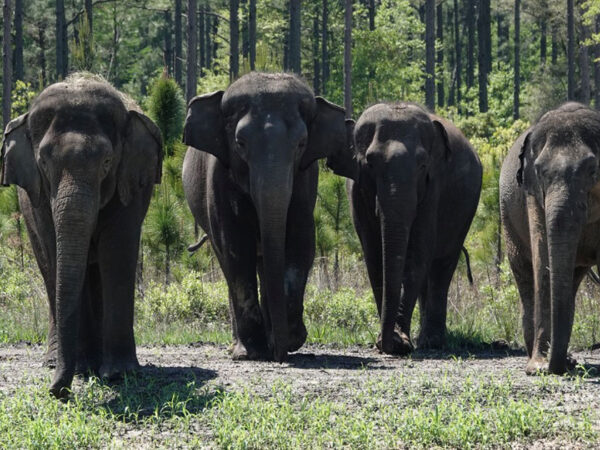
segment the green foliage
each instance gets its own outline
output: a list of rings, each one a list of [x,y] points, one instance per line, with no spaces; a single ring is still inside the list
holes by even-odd
[[[94,63],[95,51],[94,38],[91,32],[87,16],[88,15],[84,12],[79,18],[77,25],[77,35],[70,41],[69,45],[72,61],[72,66],[75,71],[94,71]]]
[[[224,281],[213,283],[202,281],[202,274],[190,270],[178,283],[172,283],[167,287],[154,281],[150,282],[149,286],[143,299],[139,299],[136,305],[137,320],[143,322],[161,322],[168,323],[177,321],[181,323],[188,322],[195,322],[201,326],[208,326],[214,323],[227,327],[229,311],[227,286]]]
[[[149,115],[154,121],[161,131],[165,149],[165,154],[169,156],[173,155],[175,143],[181,140],[186,105],[181,90],[177,84],[173,79],[163,75],[155,80],[150,87],[150,92],[147,102],[147,108]]]
[[[32,89],[31,84],[20,80],[15,81],[15,86],[12,92],[11,115],[13,118],[21,115],[27,112],[32,101],[36,95],[36,92]]]

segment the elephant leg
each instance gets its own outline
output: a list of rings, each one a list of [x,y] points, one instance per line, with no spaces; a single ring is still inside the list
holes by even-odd
[[[445,345],[446,333],[447,301],[448,292],[451,281],[459,259],[460,248],[457,255],[450,258],[440,259],[433,261],[428,276],[427,286],[420,298],[420,306],[421,320],[420,333],[418,339],[418,346],[422,348],[441,348]]]
[[[288,221],[286,252],[286,265],[284,280],[284,289],[288,310],[289,335],[288,340],[288,351],[292,352],[297,350],[305,343],[307,336],[307,331],[303,319],[303,305],[305,289],[311,267],[313,263],[315,254],[315,231],[312,210],[300,211],[296,210],[298,214],[290,215]],[[293,200],[290,210],[294,207],[295,202]]]
[[[534,284],[533,289],[533,344],[531,353],[525,369],[526,373],[532,375],[542,371],[546,371],[548,367],[547,355],[551,336],[551,303],[549,263],[544,211],[533,197],[527,196],[527,203],[528,219],[530,236],[533,277]]]
[[[375,201],[373,197],[369,202],[356,186],[352,180],[349,180],[347,184],[351,199],[351,210],[354,226],[360,241],[363,252],[369,278],[377,308],[379,318],[381,318],[382,299],[383,289],[383,262],[382,247],[381,228],[378,220],[375,214]]]
[[[113,221],[103,227],[97,243],[98,264],[101,282],[102,302],[102,364],[100,370],[100,375],[109,379],[139,368],[136,352],[133,327],[134,321],[134,297],[136,266],[139,249],[140,235],[139,217],[144,217],[133,208],[119,216],[119,221]]]
[[[231,309],[233,313],[232,323],[235,328],[234,333],[236,337],[232,354],[233,359],[268,359],[269,353],[268,348],[265,321],[269,317],[263,318],[263,314],[266,310],[265,291],[261,285],[261,303],[264,307],[262,312],[257,297],[257,285],[256,270],[262,271],[262,264],[251,253],[247,253],[245,258],[236,261],[236,270],[227,270],[226,277],[228,282],[231,301]]]
[[[29,198],[19,187],[18,194],[20,208],[25,220],[26,228],[35,258],[42,275],[48,298],[49,324],[47,339],[47,350],[43,358],[43,366],[54,368],[56,363],[58,344],[56,329],[56,258],[55,235],[51,213],[47,205],[41,205],[36,210],[32,209]]]
[[[417,300],[419,296],[425,288],[432,259],[432,253],[435,248],[435,238],[436,234],[432,224],[435,224],[432,208],[419,211],[412,225],[406,256],[406,260],[403,277],[403,289],[396,320],[405,353],[411,352],[414,348],[411,338],[411,327],[412,317]]]
[[[102,364],[102,287],[99,269],[97,264],[91,264],[88,268],[82,291],[82,305],[80,309],[80,322],[79,339],[78,343],[76,373],[86,374],[87,373],[98,373]]]
[[[516,257],[512,257],[509,253],[509,262],[520,295],[522,307],[522,324],[526,349],[529,357],[531,357],[533,353],[534,339],[535,335],[534,331],[534,295],[533,268],[530,262]]]

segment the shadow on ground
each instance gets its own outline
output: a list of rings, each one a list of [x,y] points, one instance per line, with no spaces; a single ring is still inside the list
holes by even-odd
[[[126,376],[120,380],[105,383],[116,393],[103,404],[98,405],[125,422],[132,422],[156,415],[162,419],[196,413],[211,408],[214,403],[224,396],[224,390],[215,386],[209,387],[205,385],[208,381],[217,377],[216,371],[194,367],[160,367],[149,364],[140,368],[136,373]]]
[[[300,353],[293,353],[288,356],[288,363],[291,367],[303,369],[343,369],[352,370],[361,369],[370,364],[380,362],[377,358],[347,355],[326,354]]]

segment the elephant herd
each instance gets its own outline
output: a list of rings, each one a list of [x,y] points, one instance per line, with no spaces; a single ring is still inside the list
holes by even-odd
[[[315,253],[314,217],[320,158],[337,174],[346,178],[353,220],[361,245],[381,324],[376,344],[383,353],[405,355],[414,349],[410,330],[413,311],[418,298],[421,314],[418,347],[440,348],[445,344],[447,292],[479,200],[483,170],[476,152],[456,126],[413,103],[380,103],[366,109],[356,122],[345,119],[345,110],[314,94],[304,81],[293,74],[251,72],[232,83],[227,90],[199,96],[189,103],[183,138],[188,147],[182,173],[185,196],[194,217],[208,237],[227,281],[233,336],[232,358],[282,360],[305,343],[307,333],[303,320],[303,296]],[[138,367],[133,330],[135,274],[142,223],[162,170],[162,143],[159,128],[126,96],[99,77],[77,73],[49,87],[34,100],[28,113],[8,123],[2,147],[2,185],[18,185],[19,203],[49,298],[49,335],[45,363],[56,368],[50,391],[57,397],[66,397],[75,373],[92,372],[108,379]],[[567,355],[577,288],[588,268],[599,263],[600,231],[600,114],[581,104],[569,103],[543,115],[515,144],[505,159],[500,178],[500,205],[508,257],[522,301],[525,342],[529,358],[526,372],[564,373],[573,362]]]

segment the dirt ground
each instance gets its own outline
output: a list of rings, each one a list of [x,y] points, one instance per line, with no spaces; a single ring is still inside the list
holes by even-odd
[[[200,344],[183,346],[138,347],[138,356],[144,375],[163,383],[171,383],[178,380],[222,387],[227,391],[241,390],[248,386],[259,395],[267,397],[272,394],[273,385],[282,380],[291,387],[295,394],[305,396],[322,396],[332,399],[342,399],[359,389],[369,380],[386,378],[401,373],[409,383],[422,385],[424,378],[434,383],[442,377],[459,387],[465,380],[504,379],[509,376],[514,390],[527,392],[536,383],[540,383],[539,377],[527,377],[524,372],[526,357],[521,350],[491,350],[455,355],[436,352],[416,352],[409,358],[399,358],[382,355],[375,349],[358,347],[338,348],[311,345],[290,356],[289,361],[282,364],[267,362],[232,361],[226,346],[219,345]],[[595,411],[600,404],[600,349],[573,354],[585,366],[589,374],[577,388],[572,387],[577,382],[565,377],[551,377],[560,380],[553,386],[553,394],[546,400],[553,403],[552,409],[575,413],[591,406]],[[51,370],[40,366],[44,347],[22,344],[0,347],[0,391],[9,395],[17,386],[50,378]],[[575,443],[539,442],[533,448],[581,447]],[[82,382],[79,377],[74,383],[75,391]],[[600,424],[596,421],[594,428],[600,431]]]

